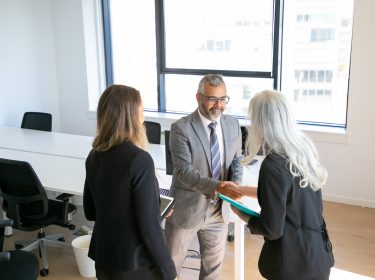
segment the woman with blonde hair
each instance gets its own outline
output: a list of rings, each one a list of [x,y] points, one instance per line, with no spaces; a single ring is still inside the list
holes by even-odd
[[[247,156],[244,162],[249,162],[259,152],[266,156],[260,169],[257,192],[258,201],[261,207],[260,217],[251,217],[231,207],[247,224],[252,234],[264,235],[264,242],[258,264],[262,277],[273,280],[324,280],[329,279],[330,270],[334,263],[331,243],[329,239],[323,215],[323,208],[321,190],[327,179],[327,173],[324,167],[319,162],[317,152],[313,144],[297,127],[285,95],[275,91],[267,90],[255,95],[250,102],[248,112],[250,123],[246,145]]]
[[[97,113],[97,134],[93,143],[93,148],[86,160],[86,176],[84,192],[84,211],[87,219],[95,222],[88,255],[95,261],[97,279],[175,279],[176,275],[175,266],[168,253],[160,223],[161,219],[159,207],[159,190],[152,158],[145,150],[147,139],[144,126],[143,106],[139,90],[123,85],[112,85],[105,90],[99,101]]]

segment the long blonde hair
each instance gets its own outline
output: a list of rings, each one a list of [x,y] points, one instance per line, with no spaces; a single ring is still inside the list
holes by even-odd
[[[145,149],[148,143],[145,128],[140,122],[139,117],[139,109],[142,103],[141,97],[139,91],[131,87],[123,85],[110,85],[103,93],[99,100],[97,112],[97,129],[96,136],[93,143],[93,148],[97,151],[107,151],[112,147],[126,141],[129,141],[140,148]]]
[[[287,160],[291,174],[296,177],[300,176],[299,186],[303,188],[308,186],[314,190],[318,190],[326,183],[327,175],[326,169],[320,164],[315,146],[310,139],[298,129],[290,107],[285,96],[279,92],[271,90],[267,90],[256,94],[251,100],[249,105],[248,114],[251,124],[248,130],[248,137],[246,143],[246,156],[244,161],[249,162],[260,150],[265,155],[275,153],[283,157]]]

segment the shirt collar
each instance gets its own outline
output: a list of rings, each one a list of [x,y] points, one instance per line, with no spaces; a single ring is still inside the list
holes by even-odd
[[[210,120],[206,118],[206,117],[202,115],[198,107],[198,113],[202,122],[202,125],[203,123],[204,127],[208,127],[209,124],[213,122],[213,121]],[[217,124],[220,124],[221,114],[218,120],[216,120]]]

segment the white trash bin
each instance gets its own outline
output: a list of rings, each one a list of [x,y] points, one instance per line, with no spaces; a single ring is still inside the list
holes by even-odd
[[[88,257],[88,253],[91,237],[91,235],[84,235],[74,239],[72,242],[72,246],[74,251],[74,253],[78,266],[79,270],[81,276],[87,278],[95,277],[96,275],[95,266],[95,262],[91,259]]]

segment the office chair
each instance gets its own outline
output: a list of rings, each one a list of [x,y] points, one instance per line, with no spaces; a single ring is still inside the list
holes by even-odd
[[[4,231],[6,226],[13,226],[13,220],[0,220],[0,278],[3,280],[37,280],[39,273],[39,264],[38,259],[32,252],[14,250],[12,251],[3,252],[4,235]]]
[[[166,166],[166,174],[169,175],[173,175],[173,164],[171,156],[171,153],[169,147],[170,132],[169,130],[165,130],[164,132],[165,138],[165,148]]]
[[[64,193],[55,198],[59,200],[48,199],[45,190],[42,185],[32,167],[28,162],[5,159],[0,159],[0,189],[3,199],[3,211],[5,211],[8,218],[13,219],[14,224],[13,227],[23,231],[32,231],[39,230],[36,240],[28,241],[23,241],[15,242],[16,249],[20,249],[28,251],[38,248],[43,262],[43,268],[40,272],[40,276],[46,276],[49,272],[46,245],[58,245],[66,247],[71,247],[70,243],[66,243],[63,234],[45,235],[43,229],[48,226],[54,224],[74,230],[75,226],[68,221],[68,215],[76,211],[76,207],[69,203],[69,198],[74,195]]]
[[[145,124],[147,136],[149,143],[156,144],[160,144],[161,142],[161,127],[160,123],[149,121],[144,121],[144,126]]]
[[[246,126],[241,126],[240,129],[241,129],[242,139],[242,153],[245,154],[246,138],[247,140],[248,131]]]
[[[36,112],[25,112],[23,116],[21,127],[22,128],[38,130],[47,131],[51,131],[52,127],[52,115],[48,113]]]

